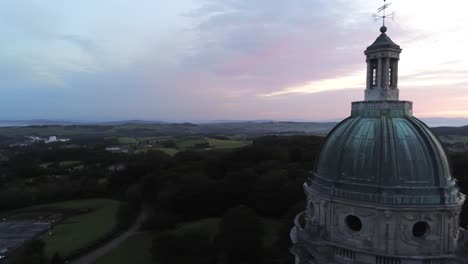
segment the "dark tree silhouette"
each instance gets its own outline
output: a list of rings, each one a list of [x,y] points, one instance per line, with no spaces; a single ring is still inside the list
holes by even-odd
[[[153,261],[162,264],[184,263],[201,264],[214,264],[215,260],[214,251],[209,236],[197,230],[191,230],[181,234],[176,234],[167,232],[160,235],[155,238],[152,243],[151,252]]]
[[[263,227],[254,210],[245,206],[240,206],[230,209],[225,213],[219,225],[219,229],[215,239],[215,245],[218,249],[220,261],[230,264],[239,263],[258,263],[262,253],[263,247]]]

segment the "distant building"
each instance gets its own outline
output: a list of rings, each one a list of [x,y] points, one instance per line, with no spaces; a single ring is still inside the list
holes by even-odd
[[[468,231],[459,227],[459,217],[465,197],[459,190],[451,173],[447,158],[441,143],[428,126],[412,115],[412,102],[399,100],[398,79],[398,63],[401,50],[386,34],[387,28],[383,25],[379,38],[365,50],[367,65],[367,83],[364,101],[352,103],[351,116],[339,123],[329,134],[308,183],[303,184],[307,199],[307,209],[296,217],[291,234],[293,244],[291,251],[296,257],[296,264],[368,263],[373,264],[423,264],[468,263]]]
[[[45,140],[45,143],[50,143],[57,142],[57,137],[55,136],[50,136],[49,139]]]
[[[468,144],[467,144],[464,142],[455,142],[447,147],[448,150],[452,152],[464,152],[468,151]]]
[[[133,151],[130,147],[126,146],[112,146],[110,147],[106,147],[105,150],[110,152],[113,153],[132,153]]]

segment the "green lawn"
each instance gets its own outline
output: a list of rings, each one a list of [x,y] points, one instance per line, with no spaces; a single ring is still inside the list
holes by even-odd
[[[137,139],[136,139],[132,137],[119,137],[118,140],[119,143],[122,144],[136,144],[138,142]]]
[[[239,148],[247,145],[251,143],[249,141],[233,140],[225,140],[209,138],[208,141],[209,143],[212,148],[221,149],[228,149]]]
[[[129,238],[108,254],[98,259],[94,264],[114,264],[118,263],[123,264],[153,264],[150,252],[151,244],[155,234],[150,232],[137,234]]]
[[[147,233],[142,233],[132,236],[108,254],[102,257],[96,262],[93,264],[112,264],[116,263],[123,264],[132,264],[136,263],[141,264],[152,264],[150,251],[152,240],[158,234],[149,232]],[[210,234],[213,239],[216,234],[220,220],[220,218],[208,218],[183,224],[174,229],[172,232],[181,235],[190,230],[201,230]],[[281,225],[280,221],[271,219],[262,219],[265,228],[264,241],[265,248],[273,244],[277,241],[279,234],[279,230]]]
[[[197,145],[207,143],[207,141],[203,138],[192,138],[188,139],[183,139],[179,140],[176,142],[178,149],[183,151],[186,150],[193,148]]]
[[[55,227],[53,235],[45,235],[43,238],[46,244],[45,250],[47,255],[51,256],[55,252],[59,252],[62,256],[66,256],[74,251],[86,246],[99,238],[104,236],[110,232],[117,224],[116,218],[119,202],[114,200],[102,199],[90,199],[86,200],[77,200],[59,203],[43,205],[38,207],[56,208],[64,210],[67,209],[79,209],[85,212],[66,219]]]
[[[178,153],[180,151],[174,148],[156,148],[156,149],[161,151],[171,156],[172,156]]]

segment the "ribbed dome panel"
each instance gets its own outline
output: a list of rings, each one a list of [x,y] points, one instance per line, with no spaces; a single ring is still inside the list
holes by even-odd
[[[411,116],[411,110],[407,102],[394,101],[391,106],[385,105],[380,108],[375,107],[378,103],[361,102],[357,105],[353,105],[354,109],[353,115],[336,126],[329,135],[323,147],[312,177],[312,185],[332,196],[339,196],[343,198],[378,203],[403,204],[438,204],[457,203],[460,196],[451,175],[448,161],[442,145],[430,129],[422,122]],[[399,107],[406,110],[394,111]]]

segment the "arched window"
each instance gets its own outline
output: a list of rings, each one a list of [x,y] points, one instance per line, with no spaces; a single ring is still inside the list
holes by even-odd
[[[377,86],[377,60],[372,60],[371,63],[372,63],[371,67],[372,73],[371,71],[372,75],[372,85],[373,87]]]
[[[393,86],[393,77],[394,79],[393,74],[393,63],[391,63],[389,69],[389,86]]]

